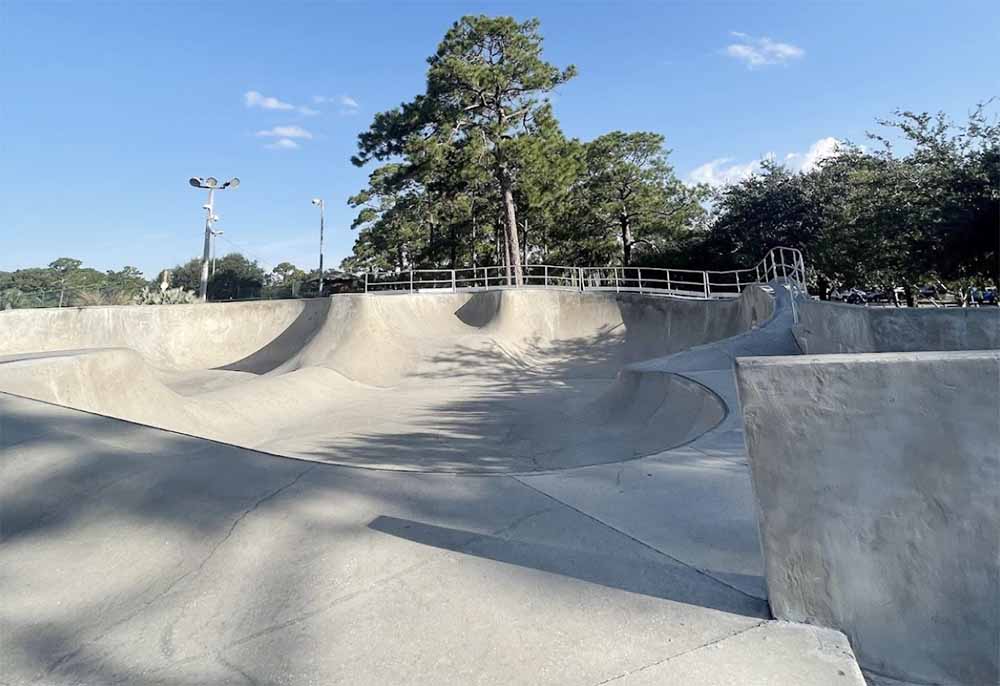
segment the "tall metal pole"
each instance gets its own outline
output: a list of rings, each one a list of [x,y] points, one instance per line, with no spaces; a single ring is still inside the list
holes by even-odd
[[[206,216],[204,242],[202,268],[200,288],[200,298],[202,302],[207,302],[207,293],[212,230],[213,205],[214,201],[214,189],[210,187],[206,209]]]
[[[325,202],[321,199],[319,204],[320,208],[320,238],[319,261],[319,291],[318,295],[322,297],[323,293],[324,273],[324,269],[323,265],[324,255],[323,245],[324,241],[324,218]]]

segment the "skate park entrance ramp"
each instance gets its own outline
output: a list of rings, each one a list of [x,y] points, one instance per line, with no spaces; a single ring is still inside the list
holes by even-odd
[[[354,466],[417,471],[507,473],[546,471],[633,459],[683,445],[719,425],[728,410],[716,393],[683,376],[631,365],[748,332],[772,315],[772,298],[753,285],[736,298],[717,300],[663,298],[627,293],[529,289],[378,295],[342,295],[320,300],[144,307],[101,307],[7,312],[0,338],[0,391],[280,455]]]

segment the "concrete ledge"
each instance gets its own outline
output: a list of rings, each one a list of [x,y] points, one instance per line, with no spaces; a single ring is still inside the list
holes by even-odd
[[[1000,539],[996,528],[1000,511],[1000,351],[739,358],[737,375],[771,605],[776,618],[837,628],[848,634],[862,667],[889,677],[923,683],[983,685],[1000,683]]]
[[[807,354],[842,353],[865,353],[899,351],[939,351],[980,350],[1000,348],[1000,308],[892,308],[868,307],[801,298],[798,302],[799,322],[794,329],[795,337],[802,351]]]

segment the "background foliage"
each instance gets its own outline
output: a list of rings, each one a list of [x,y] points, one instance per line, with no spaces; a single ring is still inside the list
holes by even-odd
[[[919,285],[942,282],[956,291],[1000,282],[1000,126],[990,100],[976,107],[964,122],[943,115],[899,110],[880,122],[863,143],[843,142],[836,154],[798,173],[767,159],[758,173],[719,189],[687,184],[676,177],[662,133],[612,131],[587,142],[564,136],[548,94],[577,74],[574,67],[559,68],[544,61],[539,22],[470,15],[455,22],[429,60],[426,90],[393,110],[377,114],[359,138],[355,165],[375,164],[366,187],[350,197],[357,236],[352,255],[342,262],[344,272],[508,265],[515,279],[523,263],[587,266],[631,265],[724,270],[751,266],[773,246],[795,247],[804,251],[813,292],[824,298],[833,287],[903,287],[910,296]],[[0,308],[185,301],[184,291],[198,291],[201,259],[169,268],[172,296],[156,298],[165,273],[148,282],[134,266],[100,273],[71,258],[59,258],[47,266],[0,273]],[[211,300],[318,296],[319,274],[283,261],[267,273],[256,261],[233,252],[218,259],[208,292]],[[326,273],[324,294],[357,286],[345,273]]]

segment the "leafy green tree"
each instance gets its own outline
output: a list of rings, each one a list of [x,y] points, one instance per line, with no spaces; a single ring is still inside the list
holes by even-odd
[[[142,273],[138,268],[131,266],[125,266],[120,271],[108,270],[105,277],[106,287],[114,289],[130,296],[134,295],[140,292],[143,288],[147,286],[147,282]]]
[[[585,164],[584,177],[579,188],[580,221],[588,227],[588,233],[597,245],[604,244],[604,252],[617,244],[623,266],[631,266],[633,251],[637,245],[644,244],[654,251],[664,248],[664,244],[677,239],[690,227],[700,221],[705,213],[702,203],[707,198],[707,188],[702,186],[688,187],[676,177],[668,160],[668,151],[664,149],[664,137],[658,133],[644,132],[627,133],[616,131],[599,137],[585,146]],[[600,261],[609,261],[610,254]]]
[[[520,181],[514,194],[518,211],[522,261],[548,261],[552,239],[558,238],[560,226],[579,223],[579,212],[571,211],[574,189],[584,170],[584,146],[578,141],[565,139],[549,107],[536,113],[530,135],[522,136],[512,143],[511,158],[515,164]]]
[[[765,162],[760,173],[723,189],[716,197],[714,219],[707,239],[694,250],[701,263],[726,268],[751,264],[773,245],[802,248],[809,262],[811,283],[823,298],[832,286],[903,286],[911,305],[916,285],[937,280],[959,284],[998,282],[1000,229],[1000,125],[989,119],[981,105],[964,124],[954,124],[947,116],[902,111],[882,123],[884,132],[869,135],[878,147],[872,151],[846,144],[840,153],[804,173],[794,173],[774,162]]]
[[[246,299],[260,297],[265,278],[264,270],[257,263],[238,253],[230,253],[217,260],[215,271],[209,281],[208,288],[208,296],[210,300]]]
[[[272,269],[265,279],[265,289],[266,297],[296,297],[300,294],[300,290],[308,278],[308,274],[290,262],[281,262]]]
[[[535,19],[520,23],[509,17],[465,16],[451,27],[434,55],[428,58],[427,92],[393,110],[376,115],[370,129],[359,136],[359,154],[352,159],[359,167],[372,159],[384,160],[395,157],[426,157],[422,150],[430,147],[432,157],[441,146],[474,147],[484,153],[480,163],[490,174],[499,194],[505,233],[506,252],[518,286],[522,283],[521,259],[514,193],[519,181],[513,159],[513,146],[519,137],[526,135],[537,116],[546,116],[548,105],[539,98],[574,76],[575,68],[559,69],[541,59],[542,38]]]
[[[164,282],[165,272],[169,272],[168,285],[174,287],[190,291],[199,292],[201,280],[202,262],[201,258],[194,258],[181,265],[177,265],[167,270],[163,270],[157,275],[156,282],[158,284]]]

